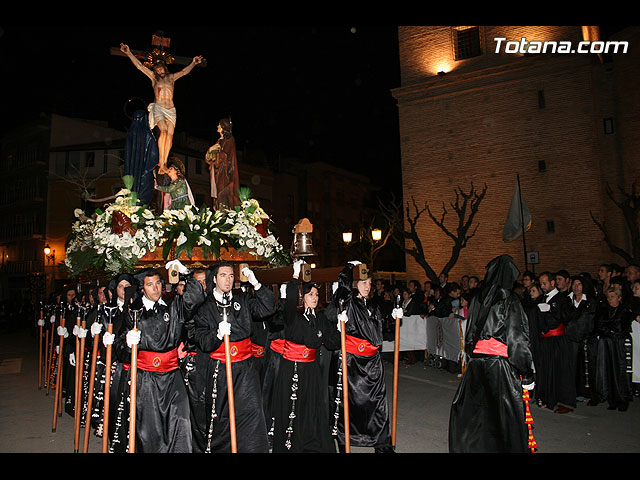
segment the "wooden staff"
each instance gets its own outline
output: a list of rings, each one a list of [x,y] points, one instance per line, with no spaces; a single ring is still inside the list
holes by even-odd
[[[460,352],[461,364],[461,374],[464,376],[466,369],[466,364],[464,350],[464,333],[462,327],[462,319],[459,319],[459,328],[460,342],[460,346],[461,354]]]
[[[43,346],[43,309],[42,302],[40,302],[40,306],[39,329],[39,359],[38,363],[39,367],[38,372],[38,389],[42,389],[42,382],[43,360],[43,354],[42,350]]]
[[[394,365],[393,388],[393,398],[392,403],[393,407],[392,414],[392,444],[395,449],[396,444],[397,418],[398,389],[399,367],[399,353],[400,331],[402,317],[394,319],[396,320],[395,327],[394,350]],[[396,303],[396,308],[398,308],[400,304],[400,295],[398,295]]]
[[[230,431],[231,453],[237,453],[236,423],[235,418],[235,408],[233,386],[232,367],[231,360],[229,335],[224,335],[225,353],[225,362],[227,382],[228,405],[229,411]],[[223,318],[226,323],[227,320],[227,311],[228,305],[223,308]]]
[[[343,321],[340,326],[341,344],[342,377],[343,393],[343,403],[344,427],[345,453],[351,453],[350,444],[350,424],[349,405],[347,365],[346,338],[346,326]],[[343,312],[343,300],[340,300],[340,311]]]
[[[129,430],[129,453],[135,453],[136,428],[137,398],[137,366],[138,344],[131,345],[130,376],[130,407]],[[137,319],[139,310],[133,310],[134,318],[134,324],[133,331],[138,331],[137,326]]]
[[[81,407],[81,385],[82,357],[81,344],[79,336],[79,330],[81,327],[82,321],[81,319],[82,305],[77,305],[75,345],[75,364],[74,405],[74,453],[78,453],[80,422],[79,423],[80,417],[79,411]]]
[[[50,320],[50,325],[51,327],[50,332],[50,336],[48,345],[47,368],[47,373],[46,371],[47,379],[47,385],[46,394],[48,395],[52,377],[52,372],[53,352],[55,324],[55,320],[52,323]],[[59,303],[58,307],[59,311],[63,310],[63,305]],[[52,316],[55,319],[55,306],[54,308]]]
[[[104,390],[103,413],[102,451],[103,454],[108,452],[109,413],[110,407],[111,369],[112,361],[112,344],[106,345],[105,362],[105,383]],[[112,334],[113,330],[112,315],[113,310],[118,309],[117,305],[112,307],[104,307],[108,312],[108,316],[107,333]]]
[[[63,356],[64,336],[59,334],[59,349],[57,361],[57,367],[56,388],[54,402],[54,407],[52,428],[52,432],[56,431],[57,423],[57,419],[59,412],[59,408],[61,414],[62,407],[61,403],[62,399],[62,392],[63,384],[62,386],[63,374],[63,362],[62,360]],[[65,328],[65,322],[64,309],[61,310],[60,327]]]
[[[83,441],[83,453],[88,453],[89,434],[91,429],[90,427],[92,408],[94,387],[99,341],[99,333],[94,335],[93,336],[92,355],[91,360],[89,382],[88,390],[87,409],[85,421],[85,427]],[[98,313],[95,321],[100,321],[100,311],[98,306]]]
[[[346,339],[345,326],[343,322],[341,326],[341,343],[342,365],[343,400],[344,420],[345,453],[350,453],[350,427],[349,404],[348,385],[347,366]]]
[[[49,355],[49,328],[45,332],[45,350],[44,367],[43,365],[44,371],[44,384],[46,388],[46,393],[48,396],[48,389],[49,381],[48,377],[49,373],[49,363],[48,359]]]
[[[85,347],[86,337],[79,338],[79,355],[76,355],[76,397],[74,413],[75,428],[74,433],[74,453],[79,453],[79,444],[81,424],[83,400],[83,383],[84,365]],[[82,320],[80,328],[86,329],[86,321],[85,317],[86,313],[86,307],[82,306],[77,307],[82,311]]]

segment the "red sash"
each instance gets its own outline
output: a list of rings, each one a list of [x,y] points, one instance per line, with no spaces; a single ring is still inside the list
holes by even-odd
[[[304,345],[296,344],[292,342],[285,340],[284,342],[283,357],[288,360],[292,361],[307,362],[311,362],[315,361],[316,355],[316,349],[309,348]]]
[[[488,340],[484,339],[478,341],[474,349],[473,353],[483,354],[490,355],[496,355],[504,357],[508,357],[508,346],[492,337]]]
[[[238,342],[230,342],[229,346],[231,363],[245,360],[253,355],[251,340],[247,338]],[[224,342],[220,347],[210,354],[211,358],[225,362],[226,360],[225,347]]]
[[[278,353],[282,354],[284,349],[284,339],[275,339],[277,340],[273,340],[270,344],[270,348],[274,351]]]
[[[346,334],[345,339],[346,340],[345,345],[347,353],[364,356],[371,356],[375,355],[378,351],[380,347],[376,347],[366,340],[355,337]]]
[[[154,372],[168,372],[178,368],[178,352],[177,348],[167,352],[155,352],[142,350],[138,351],[137,362],[136,364],[138,369]],[[127,371],[130,367],[130,363],[124,363],[123,368]]]
[[[253,343],[252,342],[251,346],[254,358],[255,357],[264,357],[265,352],[265,348],[264,346]]]
[[[560,326],[559,326],[554,329],[548,331],[548,332],[541,334],[542,337],[545,337],[560,336],[565,334],[565,329],[564,324],[560,324]]]

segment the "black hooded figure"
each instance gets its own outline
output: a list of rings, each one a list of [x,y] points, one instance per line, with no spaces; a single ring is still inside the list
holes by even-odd
[[[124,174],[133,176],[134,181],[132,190],[136,192],[141,205],[149,205],[153,198],[154,194],[154,183],[153,168],[158,164],[159,156],[157,142],[149,128],[147,114],[144,110],[136,110],[133,115],[131,124],[127,134],[125,150],[125,163]]]
[[[497,452],[528,453],[528,428],[525,422],[525,406],[523,400],[523,386],[531,387],[533,383],[533,364],[529,344],[528,322],[519,298],[512,288],[520,273],[510,256],[502,255],[489,262],[482,291],[471,301],[464,349],[469,358],[468,366],[454,398],[450,414],[449,433],[449,449],[451,453],[480,453]]]

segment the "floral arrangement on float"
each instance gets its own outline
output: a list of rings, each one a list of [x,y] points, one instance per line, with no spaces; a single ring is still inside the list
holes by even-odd
[[[166,210],[157,216],[147,206],[139,205],[136,193],[131,190],[133,178],[123,177],[125,187],[116,194],[114,202],[105,206],[104,210],[98,209],[92,217],[87,217],[81,209],[76,209],[74,213],[76,218],[66,243],[66,257],[64,264],[69,274],[74,277],[92,270],[105,272],[112,275],[123,272],[132,272],[137,264],[145,257],[160,248],[165,262],[171,256],[177,259],[183,252],[192,260],[195,251],[200,249],[203,259],[214,259],[220,256],[223,248],[248,253],[274,266],[282,266],[290,263],[289,255],[271,232],[271,220],[246,188],[240,188],[239,193],[241,204],[232,209],[223,208],[214,211],[206,207],[186,206],[180,210]]]

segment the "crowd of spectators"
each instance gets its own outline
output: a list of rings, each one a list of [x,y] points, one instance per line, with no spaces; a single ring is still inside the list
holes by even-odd
[[[631,263],[625,267],[613,264],[602,264],[594,276],[588,272],[569,273],[565,268],[554,272],[523,272],[513,289],[521,300],[529,325],[529,335],[536,374],[536,385],[532,397],[540,407],[553,409],[557,413],[568,413],[582,402],[590,406],[607,403],[610,410],[625,411],[633,396],[640,395],[640,266]],[[392,309],[400,305],[406,315],[448,317],[454,314],[467,319],[469,304],[482,285],[481,279],[473,275],[464,275],[457,281],[450,281],[446,274],[441,274],[437,282],[411,280],[405,285],[390,285],[382,279],[375,280],[371,295],[385,314],[386,322],[385,334],[388,341],[393,338],[395,321],[391,316]],[[405,365],[427,360],[426,351],[401,352]]]

